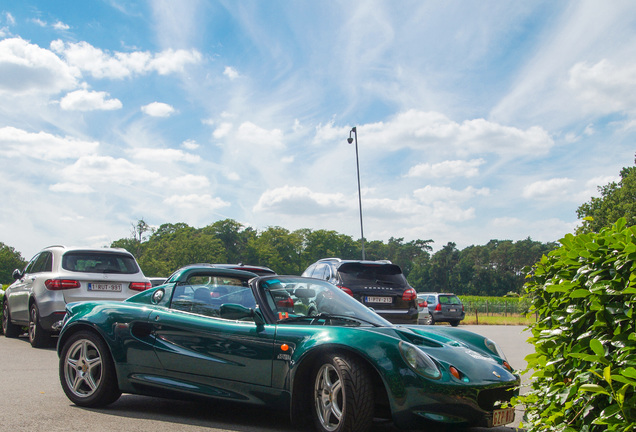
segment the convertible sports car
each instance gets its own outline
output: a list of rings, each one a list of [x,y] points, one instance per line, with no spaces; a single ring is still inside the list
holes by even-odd
[[[361,431],[369,429],[374,418],[389,418],[399,428],[427,428],[434,424],[461,424],[493,427],[514,421],[514,409],[505,405],[518,391],[520,381],[495,343],[479,335],[452,327],[430,326],[395,326],[325,280],[281,275],[259,276],[245,271],[194,265],[178,270],[164,284],[136,295],[123,302],[81,302],[69,304],[58,342],[60,382],[68,398],[77,405],[88,407],[105,406],[117,400],[122,392],[165,397],[206,397],[271,406],[289,411],[294,424],[303,425],[311,421],[317,430],[326,432]]]

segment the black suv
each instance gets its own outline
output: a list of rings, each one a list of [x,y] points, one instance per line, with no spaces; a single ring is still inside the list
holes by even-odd
[[[311,265],[303,272],[302,276],[323,279],[337,286],[391,322],[401,324],[418,324],[418,314],[417,293],[408,283],[399,266],[385,260],[375,261],[343,260],[339,258],[324,258]]]

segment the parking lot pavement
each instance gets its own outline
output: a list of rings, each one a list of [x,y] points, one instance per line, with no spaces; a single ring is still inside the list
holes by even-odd
[[[104,409],[86,409],[75,406],[64,395],[58,377],[58,359],[54,348],[32,349],[26,338],[10,339],[0,336],[0,362],[2,366],[0,378],[0,395],[2,402],[0,413],[0,430],[60,432],[89,425],[92,432],[131,430],[139,432],[173,432],[176,427],[179,431],[232,432],[301,432],[291,426],[286,415],[262,408],[216,402],[196,403],[130,395],[124,395],[115,403]],[[526,364],[523,358],[534,350],[526,341],[530,335],[522,331],[524,327],[488,326],[464,326],[460,327],[489,337],[499,344],[507,354],[509,362],[517,369],[524,369]],[[456,430],[464,432],[517,432],[523,413],[518,411],[515,422],[511,426],[491,429],[475,428]],[[375,423],[371,432],[399,432],[391,423]]]

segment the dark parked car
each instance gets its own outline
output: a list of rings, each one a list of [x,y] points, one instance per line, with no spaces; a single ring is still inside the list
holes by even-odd
[[[418,295],[425,299],[428,304],[428,309],[431,315],[431,324],[435,324],[437,322],[447,322],[454,326],[458,326],[461,320],[465,319],[465,312],[464,307],[460,299],[454,293],[420,293]]]
[[[337,286],[363,304],[374,309],[374,311],[393,323],[406,324],[417,324],[419,313],[416,297],[417,293],[408,283],[399,266],[386,260],[376,261],[343,260],[339,258],[322,259],[311,265],[303,272],[302,276],[326,280]]]
[[[320,432],[366,432],[374,418],[391,419],[398,428],[430,428],[432,424],[498,426],[514,421],[514,407],[501,407],[517,393],[520,380],[495,342],[477,334],[445,326],[395,326],[325,280],[279,275],[257,277],[254,273],[204,265],[189,266],[174,273],[167,283],[120,302],[80,302],[67,305],[65,323],[59,337],[58,347],[60,382],[68,398],[77,405],[88,407],[106,406],[118,399],[122,392],[154,396],[208,398],[257,404],[288,412],[299,430],[307,430],[311,423]],[[316,305],[316,313],[309,316],[307,304]]]

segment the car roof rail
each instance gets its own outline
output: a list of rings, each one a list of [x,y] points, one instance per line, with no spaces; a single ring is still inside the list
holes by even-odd
[[[392,264],[392,262],[391,261],[387,259],[382,259],[384,260],[376,260],[376,262],[383,263]]]
[[[340,262],[343,260],[340,258],[333,257],[329,258],[324,258],[319,260],[319,262],[324,262],[331,261],[336,262]]]

